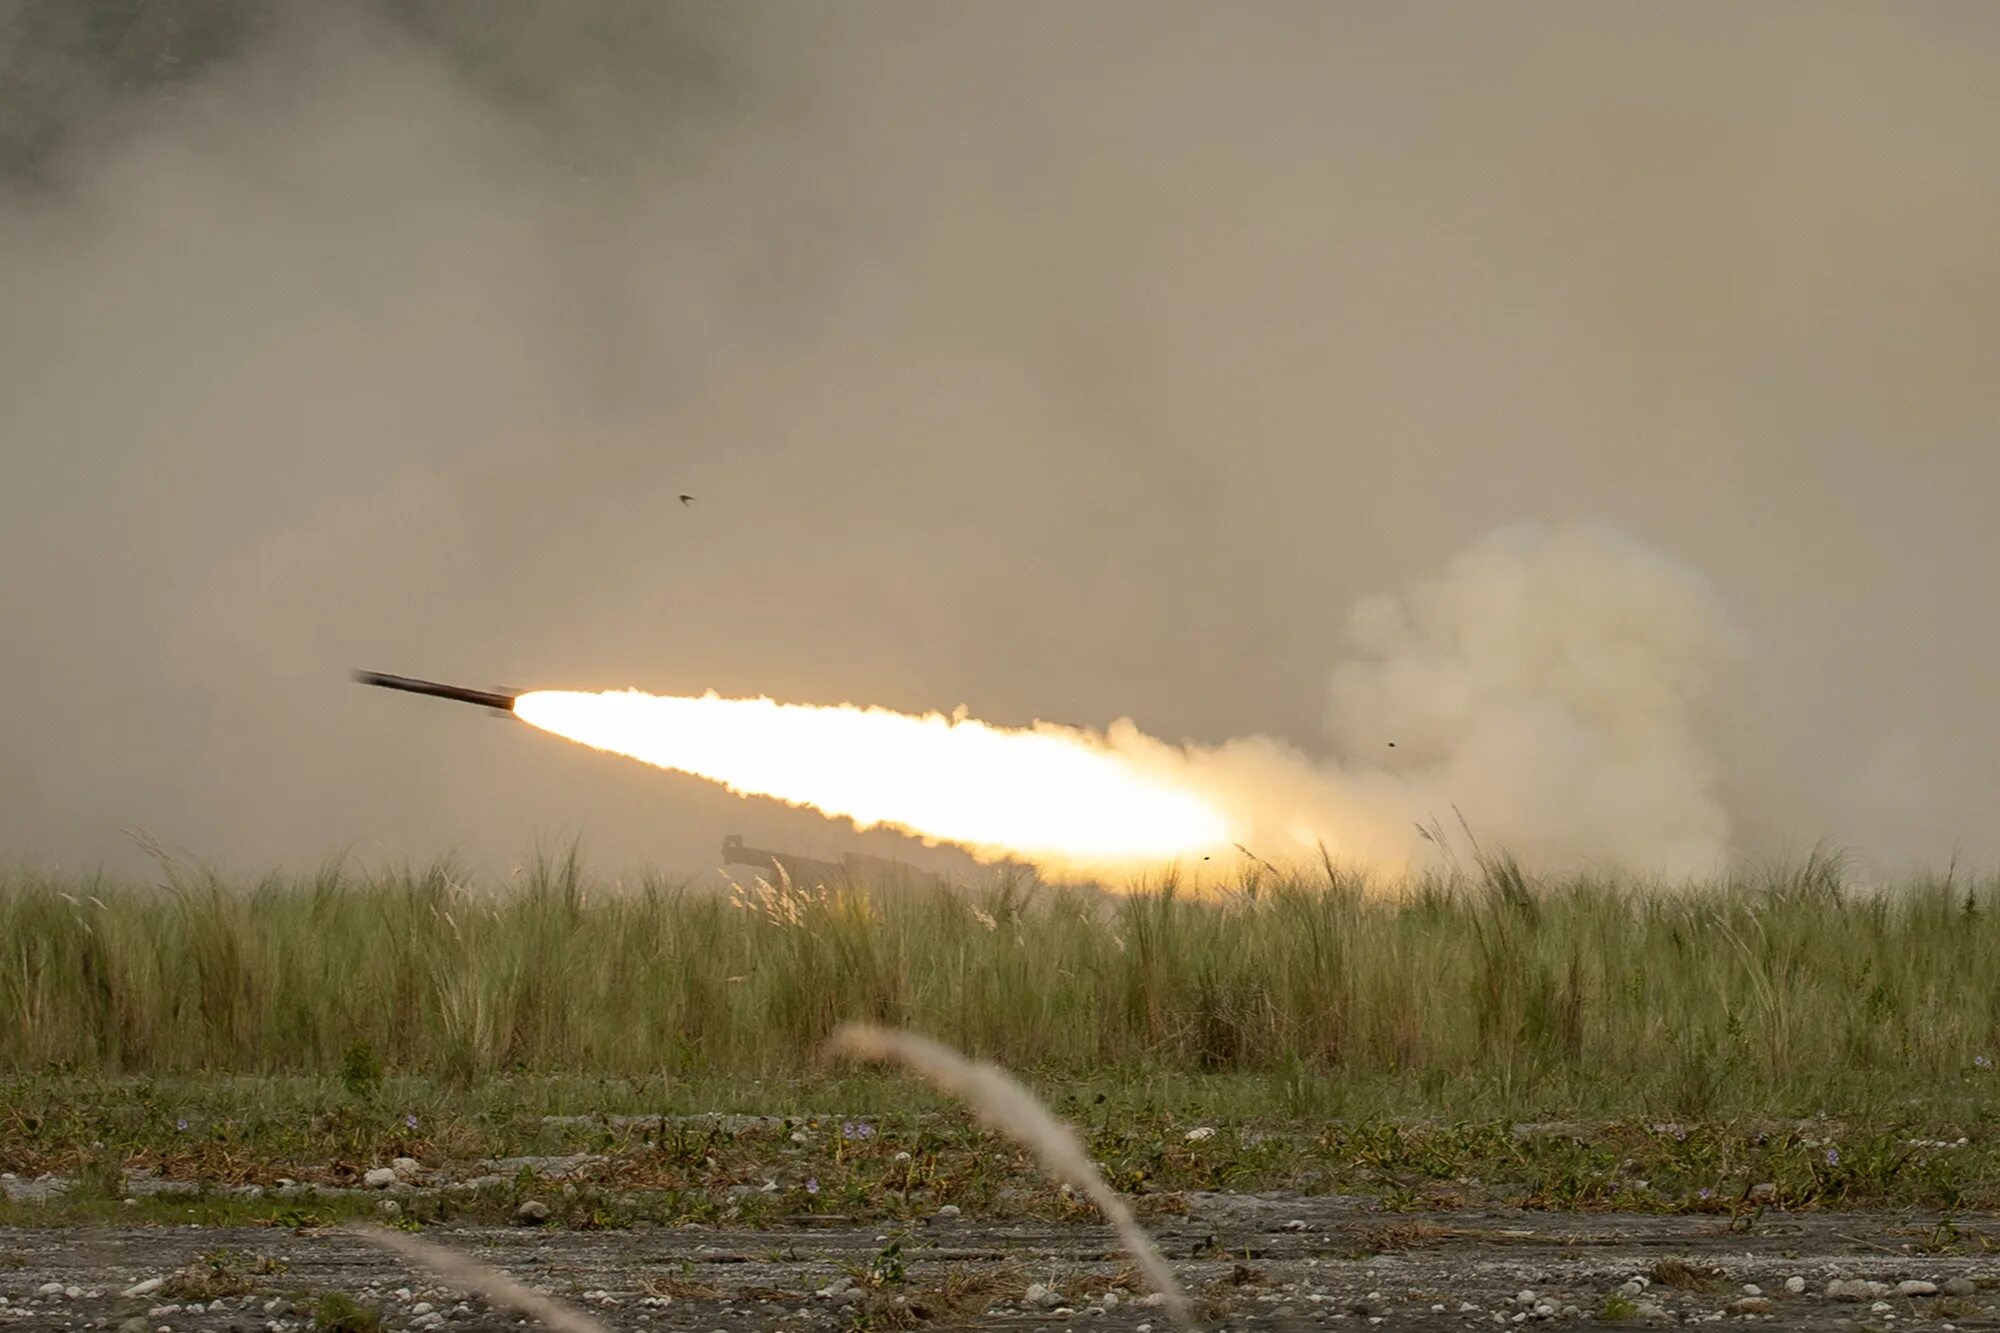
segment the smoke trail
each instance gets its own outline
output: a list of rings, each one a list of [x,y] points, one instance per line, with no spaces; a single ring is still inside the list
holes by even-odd
[[[829,1050],[876,1062],[900,1061],[945,1092],[966,1102],[984,1124],[1029,1148],[1053,1177],[1083,1192],[1101,1210],[1154,1289],[1161,1294],[1173,1319],[1185,1327],[1193,1327],[1190,1309],[1174,1275],[1121,1196],[1102,1179],[1070,1127],[1053,1116],[1028,1090],[997,1066],[971,1061],[950,1047],[915,1033],[851,1023],[838,1026],[828,1041]]]
[[[520,696],[514,711],[528,722],[583,743],[852,820],[859,829],[882,825],[967,848],[983,859],[1020,858],[1055,873],[1123,880],[1173,864],[1196,883],[1238,870],[1242,847],[1265,859],[1301,864],[1322,854],[1393,877],[1431,853],[1417,826],[1456,808],[1486,840],[1545,870],[1600,864],[1679,878],[1719,867],[1729,834],[1699,730],[1702,697],[1730,635],[1701,581],[1654,552],[1602,526],[1507,528],[1476,542],[1435,578],[1358,605],[1349,621],[1356,656],[1333,675],[1330,726],[1338,754],[1318,759],[1265,736],[1175,747],[1120,719],[1102,734],[1046,724],[1014,731],[959,717],[911,716],[876,708],[787,705],[769,701],[541,691]]]
[[[1332,674],[1328,727],[1336,757],[1317,764],[1277,742],[1251,737],[1190,756],[1196,788],[1212,794],[1250,845],[1266,855],[1299,857],[1320,839],[1341,856],[1390,871],[1415,864],[1430,850],[1414,827],[1460,809],[1481,838],[1544,870],[1615,867],[1674,878],[1716,871],[1728,854],[1730,830],[1702,726],[1710,687],[1736,641],[1711,592],[1696,575],[1629,537],[1598,523],[1521,524],[1494,531],[1468,546],[1437,576],[1359,603],[1347,621],[1353,656]]]

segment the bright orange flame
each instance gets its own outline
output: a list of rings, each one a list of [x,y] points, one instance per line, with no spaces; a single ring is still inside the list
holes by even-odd
[[[1114,750],[1090,733],[1045,724],[1019,731],[933,713],[918,717],[872,707],[789,705],[766,699],[663,697],[632,691],[597,693],[538,691],[518,696],[513,711],[529,723],[584,744],[717,782],[740,794],[770,797],[850,820],[860,829],[886,825],[930,841],[956,843],[988,858],[1015,857],[1035,863],[1109,871],[1157,866],[1230,846],[1230,823],[1206,798]]]

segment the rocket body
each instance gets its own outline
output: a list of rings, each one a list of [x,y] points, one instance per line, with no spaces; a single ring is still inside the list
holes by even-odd
[[[477,690],[465,687],[375,672],[357,671],[354,675],[355,682],[378,687],[479,705],[512,714],[517,695],[513,693]]]

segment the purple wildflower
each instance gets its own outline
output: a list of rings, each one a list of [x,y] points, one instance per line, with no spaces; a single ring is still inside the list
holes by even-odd
[[[1825,1159],[1828,1165],[1837,1165],[1840,1160],[1840,1154],[1837,1148],[1830,1147],[1826,1150]]]
[[[811,1195],[817,1195],[820,1191],[820,1187],[819,1183],[815,1177],[809,1178],[805,1185],[806,1192]]]
[[[1993,1061],[1991,1057],[1983,1054],[1975,1057],[1973,1062],[1975,1067],[1982,1069],[1991,1069],[1993,1066]]]
[[[1699,1197],[1703,1200],[1708,1200],[1712,1198],[1714,1194],[1713,1188],[1708,1187],[1702,1187],[1699,1191]]]
[[[184,1118],[179,1118],[176,1123],[177,1132],[186,1132],[189,1128],[189,1122]]]
[[[406,1114],[405,1123],[408,1130],[415,1131],[418,1127],[419,1123],[418,1118],[414,1113]]]
[[[873,1137],[874,1133],[872,1126],[865,1122],[843,1122],[842,1131],[843,1138],[855,1141],[865,1141]]]

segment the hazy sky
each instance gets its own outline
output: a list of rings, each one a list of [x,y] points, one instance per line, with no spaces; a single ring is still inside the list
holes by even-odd
[[[1420,5],[414,6],[416,25],[333,4],[300,6],[203,71],[141,98],[103,97],[30,22],[0,20],[4,62],[71,121],[42,166],[0,187],[0,857],[36,865],[131,864],[130,828],[241,870],[350,850],[371,862],[450,853],[502,870],[542,839],[580,833],[596,862],[707,870],[725,832],[809,854],[908,847],[569,745],[473,711],[353,687],[358,665],[476,684],[755,694],[1100,725],[1125,716],[1170,741],[1264,734],[1330,754],[1326,717],[1356,602],[1434,575],[1486,532],[1522,520],[1601,519],[1707,583],[1738,636],[1702,732],[1741,853],[1798,852],[1823,836],[1884,863],[2000,860],[2000,625],[1991,591],[2000,558],[2000,9],[1983,5]]]

